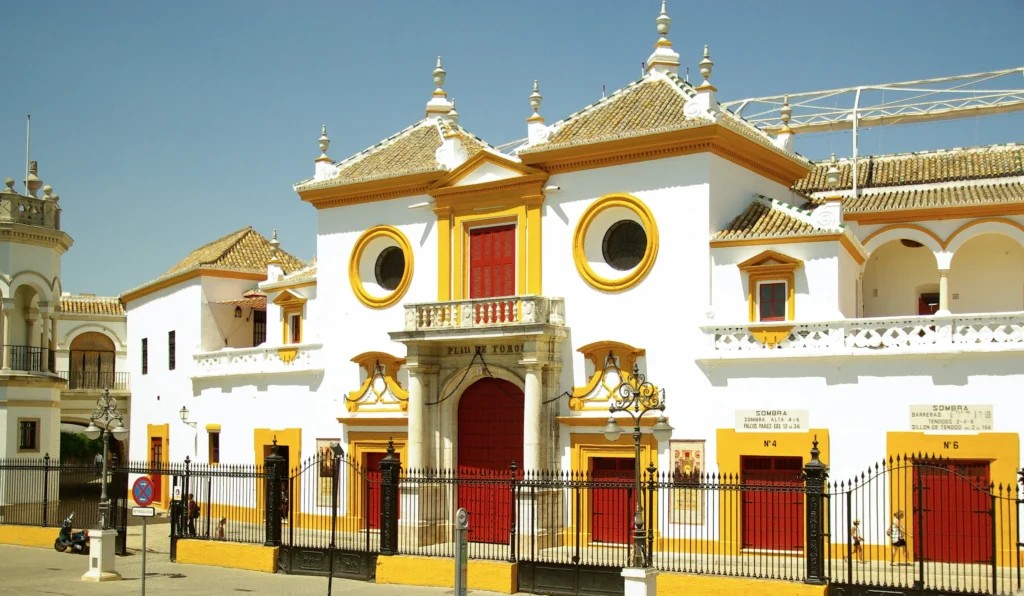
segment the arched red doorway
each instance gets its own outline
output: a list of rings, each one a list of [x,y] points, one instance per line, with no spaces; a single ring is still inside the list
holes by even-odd
[[[458,505],[471,513],[468,539],[475,542],[504,543],[508,541],[512,518],[512,499],[508,482],[512,461],[521,467],[523,458],[523,391],[513,383],[499,379],[489,378],[479,380],[467,388],[463,394],[458,407],[458,476],[471,479],[459,484]]]

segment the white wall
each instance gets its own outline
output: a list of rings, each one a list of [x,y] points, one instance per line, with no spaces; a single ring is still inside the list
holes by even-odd
[[[252,347],[252,319],[246,320],[251,310],[243,307],[243,318],[234,318],[234,306],[218,304],[218,302],[241,299],[246,292],[256,288],[258,282],[250,280],[239,280],[208,276],[202,278],[202,299],[200,310],[201,330],[200,351],[213,351],[228,347]]]
[[[899,240],[893,240],[873,251],[865,264],[865,273],[863,282],[864,310],[864,317],[907,316],[917,316],[919,311],[918,299],[921,292],[938,292],[939,275],[934,254],[925,246],[913,248],[904,246]]]
[[[857,316],[858,299],[857,286],[860,266],[845,248],[841,248],[838,252],[838,293],[839,311],[845,318],[853,318]]]
[[[949,274],[950,310],[953,314],[1016,311],[1024,311],[1024,248],[1014,239],[1001,234],[989,233],[973,238],[960,246],[953,257]]]

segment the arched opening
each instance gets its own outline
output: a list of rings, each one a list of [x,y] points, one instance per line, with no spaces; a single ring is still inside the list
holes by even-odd
[[[979,235],[966,241],[957,249],[952,259],[949,276],[949,310],[955,314],[1024,311],[1024,248],[1015,239],[1000,233],[992,232]]]
[[[97,332],[86,332],[74,338],[71,343],[69,353],[69,389],[94,389],[115,388],[115,363],[116,355],[114,343],[104,334]]]
[[[14,312],[6,319],[11,323],[8,335],[9,345],[5,346],[6,354],[10,368],[17,370],[30,371],[40,371],[43,357],[42,342],[42,331],[38,309],[39,295],[33,287],[28,285],[21,285],[14,293],[15,305]]]
[[[470,526],[469,540],[476,542],[503,543],[508,541],[512,520],[512,498],[506,482],[494,482],[498,479],[508,480],[512,462],[522,465],[523,457],[524,395],[521,389],[509,381],[493,378],[485,378],[474,383],[465,390],[458,405],[458,472],[460,477],[470,479],[460,483],[458,490],[458,506],[472,513],[473,522]]]
[[[938,286],[939,274],[934,253],[920,242],[908,239],[896,239],[885,243],[872,252],[865,266],[863,285],[864,317],[911,316],[933,314],[938,307]]]

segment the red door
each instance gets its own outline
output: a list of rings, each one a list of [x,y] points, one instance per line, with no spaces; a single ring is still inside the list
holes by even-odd
[[[635,511],[635,464],[632,458],[593,458],[592,463],[592,475],[595,482],[593,493],[591,522],[593,541],[618,544],[629,544],[633,526],[633,515]]]
[[[988,490],[990,479],[988,462],[957,460],[944,460],[940,462],[927,462],[914,468],[914,527],[910,528],[914,541],[914,559],[921,558],[921,546],[925,547],[923,557],[926,561],[958,563],[989,563],[992,555],[991,500]],[[923,506],[919,506],[918,494],[923,500]]]
[[[498,379],[489,378],[479,380],[465,390],[460,401],[458,411],[458,506],[470,512],[469,541],[507,544],[511,528],[512,497],[509,482],[511,465],[514,460],[520,466],[523,460],[523,392],[512,383]]]
[[[367,527],[371,529],[380,529],[381,495],[381,486],[382,474],[380,470],[380,462],[386,457],[387,453],[367,453],[365,456],[364,469],[368,486],[365,492],[367,500],[365,508],[367,515]]]
[[[516,274],[515,269],[516,253],[515,236],[516,229],[514,225],[470,229],[470,295],[471,299],[511,296],[516,294]],[[513,318],[511,309],[515,303],[511,301],[498,301],[494,303],[475,306],[477,323],[495,322]]]
[[[163,439],[160,437],[151,437],[151,446],[150,461],[151,467],[161,466],[163,461]],[[158,474],[152,474],[149,477],[153,487],[154,500],[158,502],[162,501],[162,475]]]
[[[742,516],[743,548],[789,551],[803,550],[803,524],[804,516],[802,488],[802,459],[798,457],[743,456],[741,460],[741,481],[745,488],[742,492]]]

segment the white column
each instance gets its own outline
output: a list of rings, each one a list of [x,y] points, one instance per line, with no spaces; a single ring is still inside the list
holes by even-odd
[[[9,354],[11,316],[12,310],[5,308],[2,310],[3,316],[3,347],[2,366],[3,370],[10,370]]]
[[[51,317],[50,320],[51,326],[50,339],[50,343],[49,348],[55,351],[57,344],[56,340],[57,336],[57,320],[55,317]]]
[[[949,271],[948,269],[942,269],[938,271],[940,275],[939,286],[939,309],[935,314],[939,316],[947,316],[951,314],[949,307],[948,275]]]
[[[45,372],[54,372],[49,370],[48,362],[49,360],[48,356],[50,324],[50,313],[44,310],[41,314],[42,320],[40,338],[41,356],[41,370]]]
[[[424,440],[425,432],[425,405],[423,382],[424,373],[421,369],[414,367],[408,367],[408,381],[409,385],[408,400],[408,429],[407,433],[408,469],[422,471],[426,465]]]
[[[38,340],[35,336],[36,315],[31,314],[26,318],[27,334],[27,346],[32,348],[35,344],[33,343]]]
[[[542,440],[543,436],[542,427],[542,365],[535,362],[520,362],[525,368],[524,423],[524,460],[521,465],[523,470],[540,470],[542,461]]]
[[[856,302],[855,315],[858,319],[864,316],[864,289],[863,287],[864,271],[862,270],[858,272],[858,277],[856,291]]]

